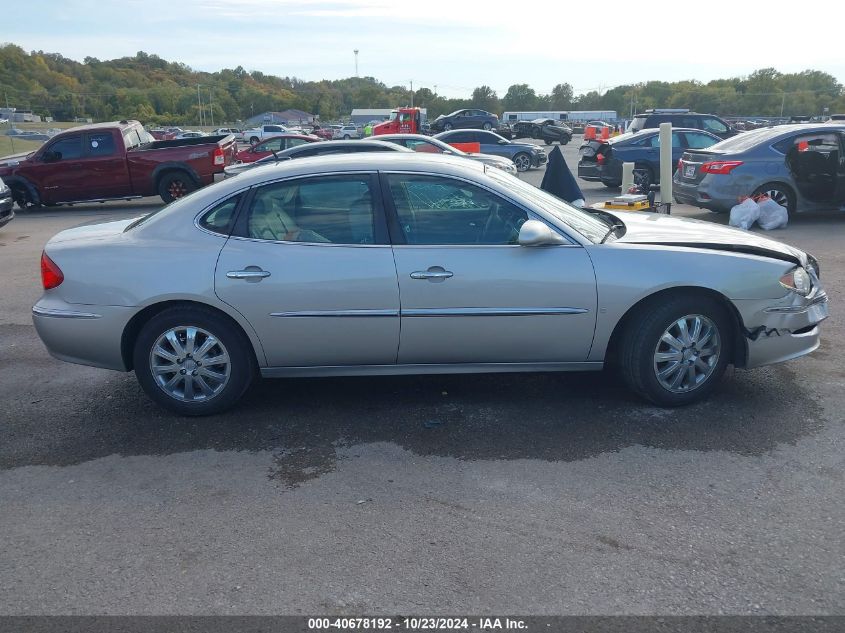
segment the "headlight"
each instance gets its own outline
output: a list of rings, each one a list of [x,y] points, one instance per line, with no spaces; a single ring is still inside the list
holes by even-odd
[[[783,276],[779,280],[782,286],[805,297],[809,294],[812,288],[812,284],[810,276],[804,268],[798,267]]]

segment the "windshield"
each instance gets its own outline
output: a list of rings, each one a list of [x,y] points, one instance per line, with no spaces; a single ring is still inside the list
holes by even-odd
[[[593,243],[598,243],[606,236],[611,224],[593,214],[575,207],[564,201],[534,186],[495,168],[486,169],[487,175],[506,188],[515,192],[527,199],[564,224],[573,229]]]

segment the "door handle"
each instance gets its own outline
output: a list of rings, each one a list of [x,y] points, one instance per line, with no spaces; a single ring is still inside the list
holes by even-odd
[[[425,271],[415,271],[410,274],[410,278],[417,280],[426,280],[441,281],[453,277],[453,272],[444,269],[438,266],[439,267],[432,267]]]
[[[240,279],[253,282],[257,282],[264,278],[269,277],[271,273],[256,267],[248,267],[246,270],[230,271],[226,273],[226,277],[230,279]]]

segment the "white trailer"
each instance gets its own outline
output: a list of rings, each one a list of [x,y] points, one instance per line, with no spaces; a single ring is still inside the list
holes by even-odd
[[[616,111],[605,111],[601,110],[591,111],[511,111],[503,113],[502,119],[505,123],[512,124],[519,121],[529,121],[537,119],[550,119],[562,121],[581,122],[586,122],[599,120],[606,121],[616,121],[618,118]]]

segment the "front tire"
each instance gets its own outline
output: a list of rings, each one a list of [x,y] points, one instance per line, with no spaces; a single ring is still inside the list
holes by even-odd
[[[529,155],[525,153],[519,153],[512,159],[517,168],[518,172],[525,172],[529,170],[531,166],[531,159]]]
[[[647,304],[635,314],[622,337],[619,358],[621,374],[627,385],[640,396],[659,406],[670,407],[687,405],[705,398],[716,388],[731,358],[733,341],[731,319],[725,307],[713,298],[688,294]]]
[[[133,359],[136,376],[141,386],[150,398],[162,407],[180,415],[195,416],[216,414],[234,405],[241,397],[255,377],[255,362],[251,352],[251,343],[237,326],[209,309],[174,307],[159,313],[143,326],[135,343]]]
[[[489,122],[485,122],[482,127],[484,130],[488,131],[492,129],[492,124]]]
[[[449,131],[453,129],[453,125],[450,123],[445,123],[443,127],[444,129],[444,131]]]

